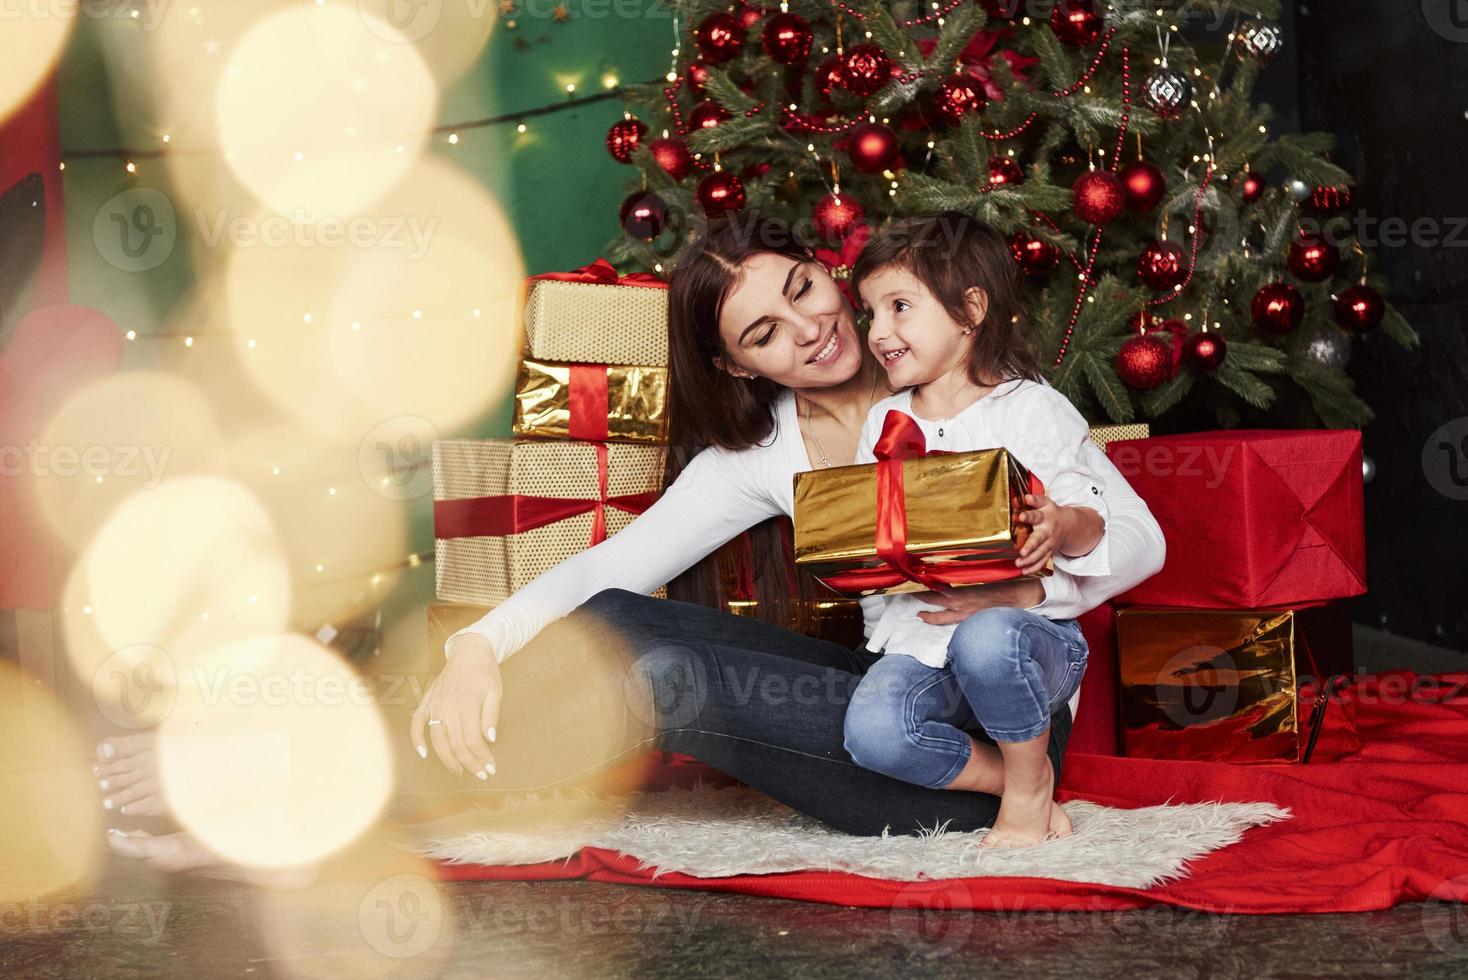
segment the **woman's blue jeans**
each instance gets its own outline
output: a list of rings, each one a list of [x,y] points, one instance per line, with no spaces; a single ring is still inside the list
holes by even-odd
[[[1053,713],[1065,705],[1079,687],[1088,657],[1088,646],[1076,620],[1051,620],[1023,609],[1000,607],[978,611],[959,624],[950,641],[948,666],[936,669],[898,651],[889,652],[869,668],[858,685],[844,719],[844,746],[858,764],[897,779],[935,789],[948,786],[962,770],[972,754],[968,731],[977,723],[996,742],[1021,742],[1037,737],[1049,729]]]

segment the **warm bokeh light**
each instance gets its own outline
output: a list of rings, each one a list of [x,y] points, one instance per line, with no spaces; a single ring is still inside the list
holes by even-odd
[[[6,119],[29,98],[56,63],[71,34],[77,12],[77,4],[54,3],[8,4],[0,15],[3,28],[0,32],[0,123]]]
[[[0,658],[0,802],[0,904],[25,903],[65,890],[82,890],[98,858],[102,839],[101,814],[96,789],[88,771],[89,748],[46,684],[9,661]]]
[[[119,506],[75,564],[66,591],[68,651],[80,676],[90,682],[117,652],[143,643],[162,648],[182,684],[194,663],[234,640],[283,628],[289,612],[291,584],[285,552],[266,509],[242,486],[210,476],[163,481],[156,489],[141,491]]]
[[[256,867],[296,866],[322,859],[348,844],[373,823],[389,796],[393,778],[386,737],[370,688],[344,660],[313,641],[294,633],[252,638],[219,648],[193,666],[194,681],[181,686],[177,703],[158,730],[158,760],[169,808],[178,822],[229,863]]]
[[[39,445],[45,447],[50,463],[36,471],[35,483],[42,511],[53,531],[75,549],[81,549],[118,505],[139,491],[155,488],[166,479],[220,473],[223,465],[222,439],[212,411],[197,386],[163,371],[134,371],[103,378],[76,391],[60,406],[41,430]],[[76,457],[74,462],[58,466],[63,449]]]
[[[379,491],[383,488],[361,473],[357,445],[321,437],[299,427],[282,425],[247,431],[229,446],[229,473],[256,496],[269,515],[288,557],[293,596],[290,625],[311,633],[328,623],[338,624],[383,600],[396,584],[402,571],[397,566],[408,552],[407,509],[401,500]]]
[[[440,85],[446,85],[460,77],[480,56],[498,19],[490,3],[457,2],[404,4],[396,0],[356,0],[356,5],[371,18],[367,22],[370,30],[380,23],[390,25],[391,33],[383,35],[390,39],[402,38],[415,44]]]
[[[241,36],[219,81],[216,99],[220,148],[235,174],[270,208],[285,215],[301,209],[310,214],[343,217],[360,210],[400,178],[412,164],[437,115],[437,85],[417,49],[386,23],[352,5],[330,3],[290,8],[263,18]]]
[[[519,297],[525,272],[516,237],[500,206],[477,180],[444,160],[426,157],[370,210],[354,217],[363,233],[359,238],[329,247],[311,239],[293,240],[276,247],[234,248],[226,275],[226,301],[239,359],[257,385],[282,409],[318,431],[359,441],[385,420],[398,416],[422,417],[439,432],[447,432],[481,416],[504,395],[513,370]]]

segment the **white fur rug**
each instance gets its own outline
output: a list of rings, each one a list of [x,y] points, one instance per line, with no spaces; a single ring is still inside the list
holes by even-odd
[[[508,812],[517,826],[535,826],[534,833],[483,830],[486,813],[470,811],[414,828],[418,851],[426,856],[456,864],[505,865],[541,863],[567,858],[588,845],[638,858],[641,867],[707,878],[810,870],[841,871],[874,878],[905,881],[986,876],[1032,876],[1144,889],[1188,874],[1188,863],[1239,840],[1247,829],[1290,818],[1290,810],[1268,803],[1200,803],[1119,809],[1076,800],[1063,805],[1074,826],[1072,837],[1020,849],[981,849],[979,843],[986,831],[948,833],[940,828],[921,836],[855,837],[836,832],[751,789],[698,787],[609,801],[588,816],[587,798],[521,799],[493,812],[503,818]]]

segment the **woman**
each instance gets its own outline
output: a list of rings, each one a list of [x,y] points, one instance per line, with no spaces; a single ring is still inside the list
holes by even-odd
[[[793,509],[792,478],[798,471],[853,463],[857,437],[870,405],[889,393],[858,332],[852,307],[813,251],[780,222],[745,215],[714,226],[678,259],[670,284],[671,419],[674,462],[698,450],[653,507],[614,537],[548,572],[446,643],[447,663],[413,716],[411,737],[420,757],[432,749],[447,767],[496,786],[506,774],[509,727],[501,722],[501,702],[516,699],[515,675],[528,658],[563,656],[566,644],[625,643],[633,680],[594,714],[598,724],[646,728],[645,737],[626,739],[633,749],[659,748],[689,754],[838,829],[854,834],[911,833],[945,823],[955,831],[992,826],[1000,798],[986,793],[946,793],[900,782],[855,766],[841,744],[845,705],[858,678],[879,657],[705,607],[646,597],[747,528]],[[924,615],[936,623],[956,623],[978,609],[1000,605],[1074,617],[1156,573],[1165,557],[1162,533],[1142,502],[1100,451],[1092,446],[1094,467],[1105,476],[1111,574],[1078,578],[1066,573],[926,597],[946,611]],[[1055,716],[1049,750],[1057,781],[1075,699]],[[514,738],[541,738],[565,728],[526,718]],[[590,729],[583,698],[576,698],[576,732]],[[567,614],[574,634],[540,631]],[[980,729],[997,769],[999,753]]]

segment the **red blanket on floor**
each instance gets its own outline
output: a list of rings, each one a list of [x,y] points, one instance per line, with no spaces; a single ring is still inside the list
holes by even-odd
[[[444,878],[522,880],[574,879],[725,891],[866,907],[1021,909],[1085,911],[1139,908],[1163,904],[1224,913],[1285,913],[1375,910],[1422,899],[1468,900],[1468,673],[1425,675],[1393,671],[1364,677],[1342,694],[1350,706],[1332,705],[1314,761],[1307,765],[1228,765],[1067,754],[1058,798],[1129,808],[1169,803],[1269,801],[1293,810],[1290,820],[1248,830],[1241,841],[1196,861],[1188,878],[1145,890],[1027,877],[984,877],[916,883],[882,881],[843,873],[811,872],[707,879],[637,870],[637,860],[599,849],[586,849],[568,862],[518,867],[441,866]],[[1361,748],[1343,756],[1353,708]]]

